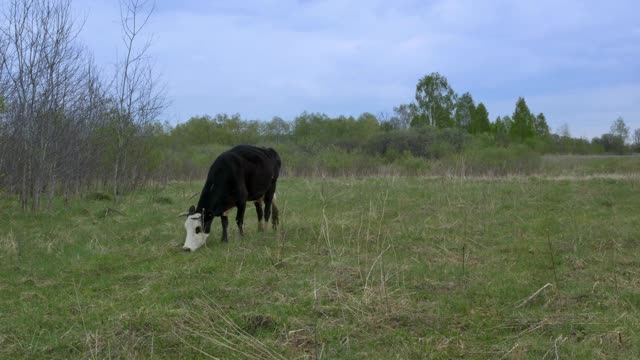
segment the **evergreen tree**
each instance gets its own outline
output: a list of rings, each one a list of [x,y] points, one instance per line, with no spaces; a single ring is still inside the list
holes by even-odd
[[[520,97],[517,101],[515,110],[513,114],[513,123],[510,129],[510,138],[516,141],[523,141],[535,137],[535,127],[534,129],[535,118],[529,109],[523,97]]]
[[[535,121],[534,125],[535,129],[535,133],[538,138],[546,138],[550,135],[550,131],[548,125],[546,121],[546,118],[543,113],[539,113],[536,118]]]
[[[484,104],[480,102],[475,110],[472,115],[472,120],[470,129],[470,133],[475,134],[487,133],[491,131],[491,126],[488,112]]]

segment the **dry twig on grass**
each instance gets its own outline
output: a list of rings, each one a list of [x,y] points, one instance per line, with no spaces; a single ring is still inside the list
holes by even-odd
[[[546,284],[538,290],[516,307],[519,308],[524,306],[531,302],[534,299],[548,287],[552,287],[553,285],[550,283],[548,283]]]
[[[190,196],[189,196],[187,200],[189,200],[193,198],[199,194],[200,193],[195,192],[197,193],[194,193]]]
[[[517,348],[519,347],[519,345],[517,342],[513,347],[500,358],[501,360],[507,358],[507,356],[511,353]]]
[[[563,337],[562,335],[555,339],[553,347],[550,348],[544,355],[542,359],[546,359],[549,354],[553,352],[554,356],[555,354],[555,359],[557,360],[561,359],[560,358],[559,352],[560,346],[569,338],[565,336]]]

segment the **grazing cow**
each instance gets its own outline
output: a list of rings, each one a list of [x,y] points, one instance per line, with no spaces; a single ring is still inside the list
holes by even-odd
[[[219,155],[210,167],[206,182],[202,190],[197,207],[191,206],[187,215],[185,226],[187,233],[183,249],[187,251],[194,251],[203,245],[209,235],[212,221],[215,217],[220,216],[222,225],[222,242],[228,242],[227,232],[228,222],[227,212],[234,207],[237,207],[236,221],[240,234],[243,235],[243,221],[247,201],[254,201],[259,223],[259,231],[263,231],[262,217],[268,222],[273,210],[272,226],[277,228],[278,220],[278,211],[274,203],[276,184],[281,166],[281,160],[276,151],[271,148],[263,148],[246,145],[239,145]],[[264,214],[262,206],[264,202]]]

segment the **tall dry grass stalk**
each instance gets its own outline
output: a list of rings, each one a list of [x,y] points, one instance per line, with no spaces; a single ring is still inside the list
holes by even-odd
[[[0,249],[6,254],[19,255],[19,244],[13,231],[14,230],[10,230],[6,235],[0,235]]]
[[[550,254],[550,258],[554,275],[555,283],[556,287],[559,291],[559,281],[556,267],[555,262],[554,252],[551,241],[549,231],[549,229],[547,229],[547,241],[549,249]]]
[[[213,359],[220,359],[215,355],[210,353],[192,343],[182,334],[218,348],[239,359],[259,360],[264,359],[275,359],[282,360],[286,358],[246,331],[235,322],[208,296],[204,294],[204,299],[196,300],[193,305],[197,311],[192,311],[187,315],[186,321],[173,332],[183,343],[207,357]]]
[[[314,358],[315,360],[319,359],[318,348],[318,323],[319,319],[318,304],[318,290],[316,276],[314,273],[313,295],[314,299],[313,307],[314,319],[314,327],[313,331],[314,337]],[[321,358],[321,353],[320,356]]]

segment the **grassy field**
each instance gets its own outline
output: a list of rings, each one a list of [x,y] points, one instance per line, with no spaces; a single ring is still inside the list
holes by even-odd
[[[600,176],[604,174],[611,175],[620,175],[640,177],[640,154],[623,156],[617,155],[548,155],[542,156],[541,166],[537,173],[542,175],[553,176]]]
[[[188,198],[200,190],[202,183],[179,183],[137,191],[116,204],[96,194],[65,205],[55,202],[49,210],[37,215],[20,212],[12,199],[3,199],[0,208],[0,358],[195,358],[248,359],[271,358],[378,359],[466,358],[475,359],[631,359],[640,357],[640,182],[639,178],[554,180],[535,178],[488,180],[389,178],[281,179],[277,195],[283,223],[278,232],[258,233],[254,210],[247,209],[245,238],[240,239],[234,228],[228,244],[221,244],[219,220],[214,226],[208,246],[192,254],[180,250],[184,237],[183,220],[176,215],[198,200]]]

